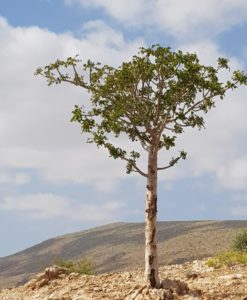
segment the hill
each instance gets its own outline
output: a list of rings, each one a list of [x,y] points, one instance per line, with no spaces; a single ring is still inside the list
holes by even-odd
[[[39,272],[48,266],[53,264],[56,258],[78,260],[85,257],[93,262],[97,273],[101,273],[122,270],[128,270],[142,267],[144,254],[144,224],[140,223],[116,223],[99,227],[88,230],[57,237],[43,242],[32,247],[7,257],[0,258],[0,288],[13,286],[21,284],[25,282],[35,273]],[[159,249],[160,265],[164,265],[175,264],[211,256],[221,250],[229,248],[231,244],[232,238],[240,228],[247,227],[247,221],[181,221],[179,222],[158,222],[158,229]]]

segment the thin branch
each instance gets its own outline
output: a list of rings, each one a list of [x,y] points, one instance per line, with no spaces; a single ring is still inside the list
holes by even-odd
[[[149,133],[152,137],[153,135],[153,131],[149,123],[145,123],[144,126],[148,134]]]
[[[157,168],[157,170],[163,170],[173,167],[176,163],[177,165],[177,162],[183,157],[180,156],[176,158],[171,160],[169,164],[170,165],[168,165],[164,167]]]
[[[135,125],[130,121],[129,122],[126,120],[120,117],[119,116],[119,120],[123,122],[124,123],[129,126],[133,126],[136,131],[137,137],[138,137],[142,147],[145,151],[148,151],[148,145],[144,144],[146,143],[142,141],[142,136],[140,135],[144,132],[140,132],[140,130],[138,129],[136,125]],[[146,142],[149,143],[151,142],[147,139]],[[129,121],[130,119],[128,116]],[[145,132],[144,133],[145,135]]]
[[[146,151],[149,152],[150,147],[144,143],[141,143],[142,148]]]
[[[175,124],[181,127],[186,127],[190,126],[190,124],[186,125],[187,124],[181,124],[179,123],[175,120],[174,119]]]
[[[174,165],[169,165],[164,167],[158,168],[157,167],[158,172],[160,170],[164,170],[172,167]]]
[[[133,166],[136,170],[136,171],[142,175],[142,176],[147,177],[148,177],[148,175],[137,167],[138,166],[134,165]]]
[[[136,172],[137,172],[143,176],[146,177],[148,177],[148,175],[139,168],[138,168],[134,162],[133,161],[133,160],[123,157],[121,157],[121,159],[127,161],[129,163],[131,163],[132,167],[136,170],[132,170]]]
[[[172,128],[165,126],[164,129],[166,129],[170,131],[174,132],[174,128]]]
[[[81,80],[79,80],[76,82],[73,80],[69,80],[71,79],[66,78],[66,75],[63,75],[60,71],[58,67],[56,69],[60,77],[59,79],[64,82],[70,83],[76,85],[76,86],[80,86],[86,89],[89,89],[89,86],[84,83],[83,84]],[[76,78],[79,79],[79,76],[77,72],[76,73]]]
[[[184,114],[186,115],[192,110],[198,106],[198,105],[211,98],[217,95],[217,94],[210,93],[212,94],[208,95],[209,92],[208,91],[204,97],[203,95],[203,99],[197,102],[187,110]]]
[[[160,141],[161,136],[163,132],[166,127],[166,125],[168,121],[168,117],[170,113],[170,111],[167,111],[165,118],[165,119],[162,123],[161,121],[158,127],[158,141]]]
[[[139,99],[139,98],[138,94],[137,96],[138,90],[138,85],[141,80],[141,76],[137,81],[136,84],[134,84],[133,94],[134,98],[136,101],[137,103]],[[153,131],[149,123],[145,123],[144,126],[146,130],[146,132],[150,134],[150,136],[153,136]],[[143,87],[143,80],[142,82],[142,89]],[[130,120],[131,122],[131,119],[128,115],[128,117]],[[131,115],[132,111],[132,109],[130,112]],[[150,82],[149,83],[150,85]]]

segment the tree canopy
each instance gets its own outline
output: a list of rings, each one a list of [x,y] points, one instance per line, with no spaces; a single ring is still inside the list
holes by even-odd
[[[131,141],[139,141],[144,150],[149,151],[152,138],[157,135],[158,143],[158,150],[164,148],[168,150],[174,146],[177,135],[183,133],[185,127],[195,127],[200,128],[204,127],[204,121],[202,113],[206,113],[215,105],[215,97],[219,96],[222,100],[227,90],[236,88],[240,84],[246,84],[247,78],[243,71],[233,71],[232,79],[225,82],[219,81],[218,72],[222,69],[230,69],[226,58],[219,58],[217,67],[201,65],[195,53],[172,52],[169,47],[164,48],[159,45],[154,45],[149,48],[140,48],[139,55],[134,56],[131,61],[122,63],[120,67],[116,68],[98,63],[94,63],[89,60],[78,71],[77,67],[80,63],[79,57],[69,57],[66,61],[59,60],[43,68],[37,68],[36,75],[42,75],[47,79],[48,85],[66,82],[79,86],[87,90],[91,97],[91,107],[75,106],[71,121],[80,122],[82,131],[90,134],[89,143],[94,143],[98,146],[105,147],[113,158],[119,158],[127,161],[127,173],[135,171],[144,176],[148,175],[137,166],[137,160],[141,154],[133,150],[129,152],[114,145],[109,137],[112,133],[116,138],[122,133],[126,134]],[[157,168],[161,170],[170,167],[177,163],[180,158],[186,159],[186,152],[181,151],[179,156],[171,159],[167,166]]]

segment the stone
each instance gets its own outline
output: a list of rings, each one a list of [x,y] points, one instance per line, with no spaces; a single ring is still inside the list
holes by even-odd
[[[191,271],[190,271],[186,273],[186,277],[189,279],[194,279],[198,278],[198,273]]]
[[[187,283],[179,280],[164,279],[161,283],[161,287],[164,289],[173,290],[178,294],[176,295],[184,295],[188,293],[189,292],[189,288]]]

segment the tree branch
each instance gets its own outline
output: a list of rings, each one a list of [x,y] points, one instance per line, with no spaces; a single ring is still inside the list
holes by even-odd
[[[140,174],[145,177],[149,176],[138,167],[136,165],[133,160],[129,159],[125,157],[121,157],[121,159],[126,161],[131,164],[131,165],[135,170],[132,171],[137,172]]]
[[[172,167],[176,164],[177,164],[180,159],[186,159],[187,153],[185,151],[181,151],[180,154],[181,155],[175,158],[172,158],[168,165],[164,167],[159,167],[157,168],[158,172],[160,170],[164,170]]]
[[[178,162],[181,157],[177,157],[176,159],[172,159],[170,163],[168,163],[170,164],[164,167],[160,167],[156,169],[159,170],[164,170],[172,167]]]
[[[168,166],[157,168],[158,172],[160,170],[164,170],[172,167],[174,165],[168,165]]]

